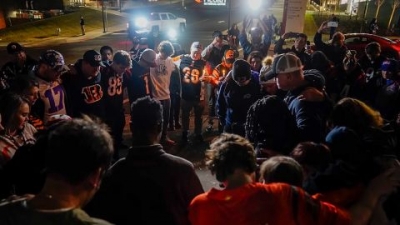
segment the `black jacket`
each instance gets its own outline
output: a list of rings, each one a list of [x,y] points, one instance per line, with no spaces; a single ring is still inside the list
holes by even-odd
[[[311,69],[311,57],[307,52],[306,54],[305,49],[300,50],[302,51],[297,51],[293,45],[291,48],[289,48],[283,49],[284,39],[280,38],[275,44],[274,51],[275,54],[279,54],[293,52],[301,61],[304,67],[303,69],[306,70]]]
[[[204,191],[191,163],[185,159],[169,154],[164,151],[161,145],[133,147],[129,150],[127,157],[118,161],[115,165],[111,167],[103,181],[102,185],[100,189],[86,208],[87,212],[91,215],[95,215],[106,220],[119,225],[142,224],[163,224],[188,225],[188,207],[193,198]]]
[[[327,56],[330,61],[332,61],[333,65],[338,68],[342,68],[343,66],[343,59],[344,59],[348,49],[345,45],[341,46],[342,47],[337,47],[330,44],[327,44],[322,41],[322,34],[317,32],[314,37],[314,42],[317,48],[317,50],[321,51]]]
[[[324,138],[326,134],[326,124],[327,118],[329,114],[333,107],[331,102],[326,97],[324,101],[318,102],[312,102],[303,100],[299,100],[298,97],[303,91],[310,87],[315,87],[311,84],[306,84],[288,92],[285,101],[288,105],[290,111],[295,118],[299,132],[300,137],[300,141],[308,141],[321,142]]]

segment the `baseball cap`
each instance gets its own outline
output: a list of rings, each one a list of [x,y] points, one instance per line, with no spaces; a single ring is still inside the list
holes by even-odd
[[[250,64],[246,61],[241,59],[237,59],[233,64],[232,69],[232,76],[233,80],[238,81],[243,79],[248,80],[251,78],[251,68]]]
[[[289,53],[285,53],[279,55],[274,58],[273,63],[271,67],[265,76],[267,80],[274,78],[280,73],[287,73],[297,71],[302,69],[303,68],[302,64],[300,60],[296,55]]]
[[[304,79],[310,83],[312,87],[317,88],[317,89],[322,91],[325,87],[325,83],[326,83],[325,79],[322,73],[318,70],[314,69],[309,69],[311,70],[305,70],[304,73]]]
[[[8,54],[13,54],[17,53],[21,51],[24,51],[24,49],[19,43],[15,42],[12,42],[7,45],[7,50]]]
[[[203,46],[199,43],[201,42],[195,41],[197,42],[193,42],[190,49],[192,51],[190,52],[195,51],[203,50]]]
[[[397,74],[398,71],[399,73],[399,62],[393,59],[390,59],[383,61],[381,65],[381,70],[383,71],[392,72],[393,74]]]
[[[105,67],[105,66],[102,61],[101,55],[95,50],[89,50],[85,52],[83,56],[83,60],[84,60],[90,64],[91,66],[96,67],[98,66]]]
[[[53,69],[57,71],[64,71],[68,69],[66,68],[63,55],[59,52],[54,50],[47,50],[41,54],[38,61],[44,63],[48,65]]]
[[[214,31],[212,35],[214,37],[212,38],[223,36],[222,32],[220,31]]]
[[[155,67],[156,65],[155,61],[156,57],[156,52],[154,50],[147,48],[149,49],[145,49],[140,56],[139,62],[140,61],[145,62],[147,64],[151,67]]]

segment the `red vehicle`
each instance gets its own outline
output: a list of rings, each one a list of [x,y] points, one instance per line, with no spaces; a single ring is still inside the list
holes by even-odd
[[[372,34],[364,33],[347,33],[349,34],[344,34],[345,36],[345,43],[349,50],[353,50],[357,51],[357,56],[360,57],[365,54],[365,47],[368,43],[373,42],[377,42],[380,44],[382,53],[383,54],[388,57],[393,58],[399,60],[400,58],[400,40],[396,39],[392,40],[388,38]]]

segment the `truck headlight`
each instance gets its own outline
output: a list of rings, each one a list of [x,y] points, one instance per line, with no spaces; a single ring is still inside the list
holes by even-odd
[[[167,34],[169,39],[172,40],[176,40],[177,36],[177,34],[176,30],[172,29],[170,29]]]
[[[146,27],[148,22],[147,19],[146,19],[142,17],[135,19],[135,26],[139,28],[144,28]]]

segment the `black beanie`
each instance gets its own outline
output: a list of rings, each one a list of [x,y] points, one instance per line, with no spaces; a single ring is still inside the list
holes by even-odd
[[[240,78],[245,77],[247,81],[248,80],[251,78],[251,68],[250,64],[246,61],[241,59],[237,59],[233,64],[232,71],[232,78],[235,80],[240,80],[237,78]]]

